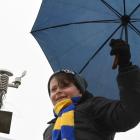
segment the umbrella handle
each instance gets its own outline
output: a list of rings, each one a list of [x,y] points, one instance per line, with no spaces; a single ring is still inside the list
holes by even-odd
[[[112,67],[112,69],[116,69],[119,63],[119,54],[116,54],[114,60]]]

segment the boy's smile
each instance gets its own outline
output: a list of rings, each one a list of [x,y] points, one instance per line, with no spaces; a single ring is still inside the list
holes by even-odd
[[[76,96],[82,96],[82,95],[77,87],[72,83],[67,82],[65,85],[59,85],[58,81],[55,79],[55,77],[51,80],[50,85],[50,97],[52,101],[53,105],[54,105],[58,102],[64,99],[70,98]]]

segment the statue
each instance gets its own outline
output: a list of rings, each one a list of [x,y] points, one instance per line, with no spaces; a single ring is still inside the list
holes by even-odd
[[[7,92],[8,87],[18,88],[21,83],[21,78],[25,76],[26,75],[26,71],[24,71],[20,77],[16,77],[14,81],[11,83],[9,83],[9,77],[14,75],[9,71],[7,70],[0,70],[0,132],[9,134],[10,133],[10,129],[12,117],[12,112],[6,111],[1,110],[1,109],[3,105],[3,98]]]

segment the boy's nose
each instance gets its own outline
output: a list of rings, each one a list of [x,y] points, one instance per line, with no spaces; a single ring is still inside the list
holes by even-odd
[[[58,87],[60,88],[57,88],[56,95],[60,96],[64,93],[63,92],[62,88]]]

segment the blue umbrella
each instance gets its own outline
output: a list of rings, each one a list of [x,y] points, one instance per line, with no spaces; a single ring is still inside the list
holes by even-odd
[[[117,70],[112,70],[111,68],[113,60],[109,54],[110,50],[109,43],[112,38],[117,39],[124,39],[130,44],[133,63],[140,65],[140,0],[100,0],[43,0],[42,4],[39,11],[37,18],[34,24],[31,32],[41,47],[49,62],[51,66],[54,71],[64,68],[70,69],[75,71],[83,76],[88,82],[88,90],[92,92],[95,95],[107,97],[113,99],[118,99],[119,97],[118,90],[115,78],[117,74]]]

